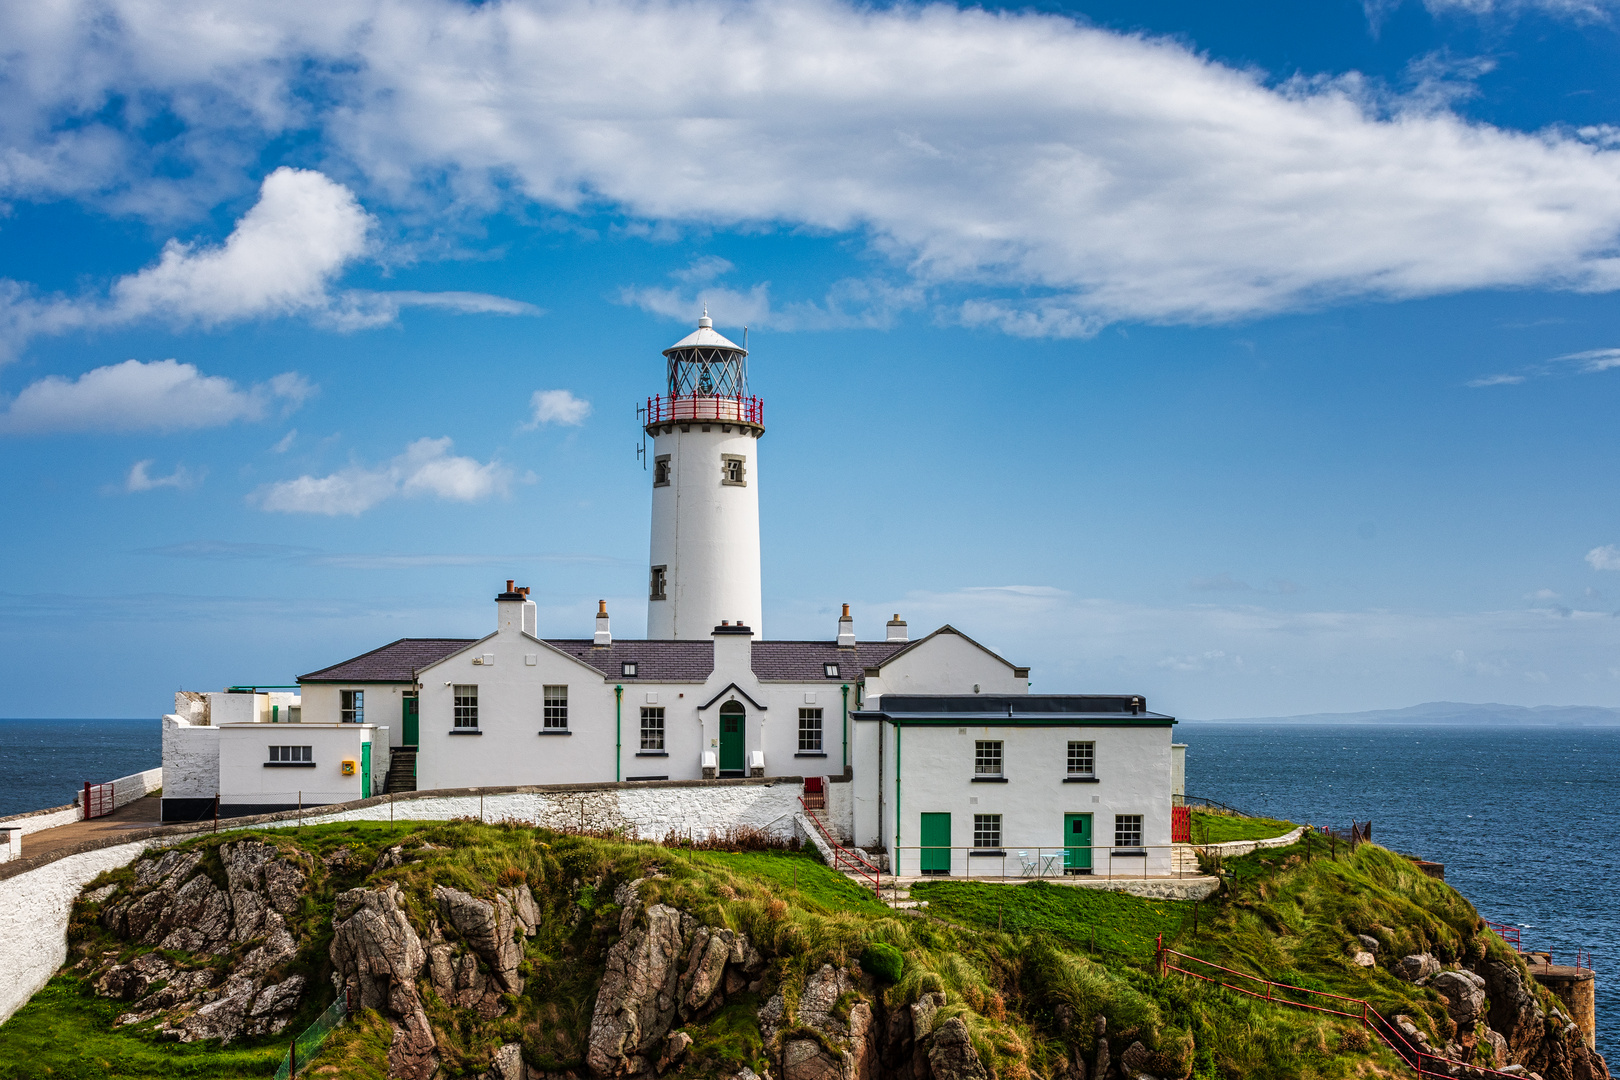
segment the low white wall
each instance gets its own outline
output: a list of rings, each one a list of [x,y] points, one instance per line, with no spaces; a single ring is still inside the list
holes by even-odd
[[[1300,841],[1306,827],[1301,826],[1282,836],[1267,839],[1230,841],[1216,844],[1198,845],[1198,850],[1205,853],[1227,856],[1240,856],[1261,849],[1289,846]]]
[[[309,812],[302,817],[304,825],[348,821],[428,820],[441,821],[459,817],[479,817],[488,822],[515,821],[562,830],[624,830],[642,839],[660,840],[669,832],[699,836],[738,826],[752,826],[787,839],[795,835],[794,816],[801,811],[798,799],[803,788],[795,782],[771,784],[613,789],[601,790],[512,792],[486,795],[464,794],[410,798],[333,812]],[[285,820],[251,827],[289,827],[298,822]]]
[[[9,1018],[47,982],[67,959],[66,931],[72,904],[86,884],[102,872],[126,865],[149,846],[149,842],[135,842],[69,856],[0,882],[0,1023]]]
[[[159,767],[113,780],[115,808],[124,806],[141,798],[163,787],[163,769]]]
[[[77,796],[75,802],[66,806],[36,811],[0,820],[0,825],[16,827],[20,827],[23,835],[41,831],[81,820]]]

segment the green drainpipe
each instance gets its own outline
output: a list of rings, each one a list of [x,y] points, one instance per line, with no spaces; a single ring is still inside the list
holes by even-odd
[[[623,688],[622,684],[615,686],[616,712],[615,728],[616,732],[615,781],[619,782],[621,778],[622,744],[622,704]]]
[[[895,848],[891,862],[892,872],[897,875],[900,873],[900,848],[902,836],[901,799],[901,738],[902,728],[896,723],[895,758],[896,781],[895,786],[895,812],[896,816],[895,839]]]
[[[841,688],[843,700],[843,772],[847,775],[849,766],[848,755],[849,692],[850,688],[848,684],[843,684]]]

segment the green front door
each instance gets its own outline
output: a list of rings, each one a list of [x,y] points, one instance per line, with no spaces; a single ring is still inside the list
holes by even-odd
[[[402,716],[402,745],[406,747],[416,747],[419,743],[419,698],[415,693],[403,695],[402,700],[403,711]]]
[[[920,841],[921,845],[919,871],[925,875],[949,875],[951,867],[951,815],[947,813],[921,813],[920,818]]]
[[[736,702],[728,702],[720,707],[719,774],[740,776],[746,773],[745,760],[744,707]]]
[[[361,782],[360,789],[362,798],[367,798],[371,796],[371,743],[368,741],[361,744],[361,760],[360,764]]]
[[[1092,867],[1092,814],[1070,813],[1064,816],[1065,853],[1064,864],[1066,872],[1080,874],[1089,874]]]

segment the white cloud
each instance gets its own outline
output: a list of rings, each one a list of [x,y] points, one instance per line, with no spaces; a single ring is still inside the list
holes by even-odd
[[[293,445],[297,437],[298,433],[296,428],[289,430],[286,434],[271,447],[271,452],[279,454],[287,452]]]
[[[1574,363],[1581,373],[1596,373],[1620,367],[1620,349],[1612,348],[1605,348],[1574,353],[1556,358],[1556,362]]]
[[[628,288],[621,291],[620,302],[687,323],[706,309],[717,325],[791,331],[858,328],[879,329],[890,327],[899,311],[921,306],[924,290],[915,286],[897,286],[875,280],[845,279],[832,284],[821,301],[795,301],[779,306],[771,302],[769,282],[755,284],[745,292],[711,281],[732,264],[725,263],[724,267],[704,266],[699,277],[692,277],[692,270],[678,271],[670,276],[701,286],[691,293],[664,287]]]
[[[1526,377],[1522,375],[1496,374],[1470,380],[1466,385],[1472,388],[1478,388],[1505,385],[1516,385],[1524,382]]]
[[[536,390],[531,397],[532,419],[526,427],[533,428],[543,424],[558,424],[566,426],[580,426],[591,413],[592,407],[588,401],[576,397],[568,390],[564,389]]]
[[[332,290],[337,277],[371,250],[369,235],[376,224],[349,189],[316,171],[281,167],[264,178],[257,203],[236,223],[230,235],[218,247],[169,240],[155,265],[115,280],[106,299],[92,297],[40,299],[16,282],[0,282],[0,339],[15,350],[30,338],[84,327],[115,326],[154,318],[180,325],[212,326],[253,318],[303,316],[348,331],[392,323],[404,307],[426,307],[467,313],[537,315],[540,309],[519,301],[479,293],[447,292]]]
[[[275,403],[293,410],[317,389],[297,373],[285,373],[244,390],[227,377],[202,375],[194,365],[170,359],[146,363],[134,360],[91,370],[73,381],[55,374],[28,385],[0,413],[0,434],[33,434],[79,431],[97,432],[164,431],[207,428],[263,418]]]
[[[449,455],[453,440],[443,437],[418,439],[390,462],[375,469],[356,464],[322,477],[306,475],[270,484],[252,497],[264,511],[357,516],[392,497],[430,495],[450,501],[473,502],[508,491],[512,478],[511,470],[497,461],[482,463],[470,457]]]
[[[777,226],[861,237],[962,321],[1026,335],[1077,335],[1116,318],[1201,324],[1367,296],[1403,298],[1501,286],[1607,290],[1620,286],[1620,154],[1573,132],[1516,132],[1459,117],[1431,87],[1403,99],[1352,73],[1268,82],[1266,73],[1223,66],[1178,40],[1117,33],[1042,13],[810,0],[522,0],[473,6],[447,0],[334,0],[318,10],[270,3],[153,5],[145,0],[63,0],[58,5],[0,7],[0,32],[12,59],[0,81],[0,192],[15,197],[72,195],[162,208],[192,192],[162,160],[197,169],[202,199],[284,134],[309,132],[334,170],[361,178],[375,198],[428,218],[497,208],[511,197],[566,211],[607,206],[640,222],[746,229]],[[292,286],[198,303],[193,318],[305,303],[311,292]],[[139,120],[161,110],[180,131],[149,147]],[[726,64],[692,63],[691,41],[725,42]],[[655,310],[692,298],[638,293]],[[102,116],[113,98],[127,105],[118,128]],[[1573,12],[1596,5],[1543,0],[1542,9]],[[306,285],[326,263],[297,264]],[[1472,11],[1501,5],[1455,0]],[[356,321],[380,317],[360,304]]]
[[[149,470],[153,463],[151,458],[134,463],[126,479],[124,490],[130,493],[144,492],[163,487],[183,489],[193,486],[201,478],[183,466],[177,466],[173,472],[167,476],[151,476]]]
[[[1605,545],[1592,549],[1585,557],[1587,562],[1596,570],[1603,570],[1620,571],[1620,548],[1615,545]]]

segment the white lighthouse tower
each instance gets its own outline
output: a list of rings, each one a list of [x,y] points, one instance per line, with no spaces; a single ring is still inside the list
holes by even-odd
[[[707,639],[721,622],[749,626],[756,637],[762,634],[758,442],[764,431],[762,401],[748,393],[745,350],[714,331],[706,310],[696,331],[663,352],[667,360],[667,391],[648,400],[645,431],[651,437],[653,486],[649,584],[648,637],[654,639]]]

